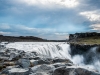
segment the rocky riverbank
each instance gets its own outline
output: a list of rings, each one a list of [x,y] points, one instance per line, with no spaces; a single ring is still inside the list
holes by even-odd
[[[13,48],[6,48],[5,45],[4,43],[4,45],[0,45],[0,75],[100,75],[98,71],[91,69],[80,66],[73,64],[73,63],[70,59],[60,58],[53,58],[53,59],[51,58],[39,55],[35,52],[34,51],[32,52],[26,52],[22,50],[18,50]],[[73,45],[69,46],[74,50],[75,48],[73,47],[76,47],[76,49],[78,48],[82,48],[82,46]],[[84,51],[84,48],[91,48],[88,46],[84,47],[83,48]]]

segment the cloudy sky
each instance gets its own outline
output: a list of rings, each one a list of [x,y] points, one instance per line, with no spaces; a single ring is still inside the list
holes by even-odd
[[[64,39],[68,38],[68,34],[72,33],[81,32],[94,32],[92,31],[100,32],[100,0],[0,0],[0,34],[6,35],[17,36],[34,36],[41,37],[47,39]]]

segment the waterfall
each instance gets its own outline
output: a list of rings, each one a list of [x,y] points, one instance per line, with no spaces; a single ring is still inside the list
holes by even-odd
[[[73,57],[71,54],[72,51],[74,51],[70,49],[70,45],[66,43],[52,42],[25,42],[27,43],[23,42],[17,42],[13,43],[9,43],[8,45],[5,46],[8,48],[14,48],[20,50],[22,50],[26,52],[35,52],[40,56],[44,58],[51,58],[53,59],[57,57],[57,58],[66,59],[70,59],[74,64],[85,67],[86,68],[90,68],[95,69],[99,71],[100,71],[100,54],[98,50],[97,52],[97,47],[94,47],[89,50],[88,51],[88,52],[82,54],[82,51],[80,54],[76,53]],[[77,50],[76,52],[78,52]]]
[[[9,44],[5,47],[10,48],[14,48],[20,50],[24,50],[26,52],[35,52],[39,55],[41,55],[45,57],[54,58],[58,57],[56,58],[70,59],[71,57],[70,53],[69,55],[70,51],[70,45],[66,43],[61,43],[63,44],[57,43],[11,43]]]

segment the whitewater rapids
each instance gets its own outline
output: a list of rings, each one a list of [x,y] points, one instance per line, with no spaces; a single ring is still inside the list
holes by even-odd
[[[28,43],[24,42],[23,43],[21,42],[17,42],[15,43],[11,43],[5,46],[8,48],[16,48],[14,49],[22,50],[26,52],[35,52],[39,55],[46,57],[53,58],[58,57],[59,58],[63,58],[70,59],[71,57],[69,53],[70,53],[70,46],[67,44],[58,43],[54,42],[49,42],[51,43],[45,42],[46,43],[42,42],[37,42],[31,43],[33,42]]]
[[[79,66],[83,68],[89,69],[87,68],[94,70],[96,70],[100,72],[100,63],[99,59],[96,58],[98,57],[96,57],[91,61],[93,62],[89,64],[85,64],[84,60],[87,58],[82,55],[77,54],[73,56],[71,54],[71,49],[69,44],[62,42],[16,42],[14,43],[10,43],[5,46],[8,48],[14,48],[20,50],[22,50],[26,52],[35,52],[40,56],[44,58],[53,58],[51,59],[58,58],[65,59],[69,59],[77,66],[75,67]],[[91,49],[87,54],[87,56],[92,54],[91,53],[91,52],[95,54],[96,55],[95,52],[95,48]]]

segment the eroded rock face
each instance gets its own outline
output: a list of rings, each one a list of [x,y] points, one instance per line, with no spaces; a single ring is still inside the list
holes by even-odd
[[[100,37],[100,33],[93,32],[87,33],[89,32],[85,33],[79,33],[71,34],[69,35],[69,39],[70,41],[74,39],[77,40],[79,38],[84,38],[97,36],[95,37],[98,38]]]
[[[54,70],[53,75],[100,75],[100,74],[97,73],[92,71],[87,70],[83,68],[75,68],[67,67],[69,68],[63,67],[55,69],[55,72]]]

